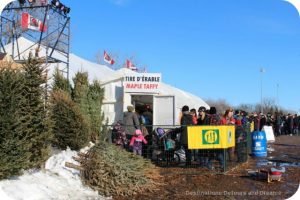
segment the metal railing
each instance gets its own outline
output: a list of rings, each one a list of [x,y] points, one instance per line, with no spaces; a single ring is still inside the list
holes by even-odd
[[[153,126],[147,126],[143,125],[138,127],[128,126],[120,124],[116,124],[112,125],[106,125],[109,130],[109,142],[110,142],[124,149],[124,150],[139,154],[146,159],[150,159],[155,165],[162,167],[175,167],[194,168],[211,173],[223,173],[236,166],[242,163],[247,162],[249,154],[251,153],[251,138],[250,125],[244,126],[236,126],[235,136],[235,147],[224,149],[201,149],[191,150],[187,148],[187,145],[183,145],[180,138],[182,131],[181,126],[171,126],[167,125]],[[142,141],[129,143],[135,133],[128,134],[128,130],[135,130],[136,128],[140,129],[147,143],[137,144]]]

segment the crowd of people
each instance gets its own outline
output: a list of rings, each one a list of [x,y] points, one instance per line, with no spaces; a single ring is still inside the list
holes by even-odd
[[[202,106],[197,109],[193,108],[191,109],[186,105],[182,107],[180,117],[180,123],[181,127],[173,130],[172,134],[180,134],[179,140],[179,144],[182,149],[184,149],[186,165],[191,165],[192,161],[197,161],[201,165],[213,169],[212,162],[214,159],[218,161],[222,169],[226,158],[229,161],[242,161],[243,159],[235,148],[239,147],[239,143],[245,139],[246,130],[243,128],[252,126],[253,131],[261,131],[265,125],[268,126],[272,126],[275,134],[275,136],[283,135],[298,134],[300,127],[300,116],[288,114],[287,116],[279,113],[269,114],[265,115],[261,113],[250,113],[240,110],[234,110],[231,108],[226,109],[225,113],[221,114],[218,113],[216,107],[211,107],[208,109]],[[149,156],[152,152],[149,147],[153,144],[152,119],[152,112],[149,105],[147,105],[136,112],[134,107],[131,105],[127,107],[127,112],[124,113],[123,122],[118,122],[114,127],[115,132],[120,134],[113,134],[113,142],[117,145],[121,146],[130,151],[134,152],[135,154],[142,155],[149,158]],[[236,125],[236,132],[235,136],[236,144],[235,146],[226,150],[226,152],[222,149],[214,149],[213,151],[208,149],[191,150],[188,148],[187,127],[193,125]]]
[[[285,115],[281,113],[275,112],[275,114],[268,113],[267,115],[260,114],[260,124],[259,126],[260,130],[261,130],[263,126],[267,125],[268,126],[272,126],[275,134],[276,136],[283,135],[294,135],[299,133],[300,131],[300,116],[299,116],[296,114],[289,114]]]
[[[130,105],[127,108],[127,112],[124,112],[123,116],[123,120],[116,123],[113,128],[112,135],[112,142],[119,146],[123,147],[129,151],[131,151],[135,154],[140,155],[145,154],[145,150],[149,140],[151,140],[149,132],[151,133],[152,118],[153,119],[151,110],[149,105],[147,105],[141,109],[137,111],[135,110],[134,106]]]

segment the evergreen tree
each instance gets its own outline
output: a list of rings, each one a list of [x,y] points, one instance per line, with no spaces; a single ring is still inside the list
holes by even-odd
[[[55,139],[54,145],[55,144],[61,148],[66,149],[68,145],[72,150],[78,150],[88,144],[90,138],[88,134],[88,125],[85,119],[78,108],[69,96],[65,92],[61,91],[53,91],[52,95],[51,108],[51,114],[52,112],[51,118],[54,123],[53,130],[54,135]]]
[[[102,123],[104,119],[104,115],[101,110],[103,98],[104,98],[104,89],[100,85],[99,81],[95,81],[91,84],[89,84],[88,79],[88,74],[85,72],[78,72],[73,79],[74,83],[74,91],[73,95],[74,101],[79,108],[84,117],[88,123],[89,127],[89,134],[91,135],[91,139],[94,143],[98,140]]]
[[[53,80],[52,89],[55,91],[60,90],[64,91],[71,96],[72,92],[72,88],[70,83],[68,79],[64,77],[63,77],[62,73],[58,70],[58,67],[55,71],[54,75],[53,76]]]
[[[23,131],[24,129],[27,138],[30,145],[31,158],[30,159],[30,167],[38,167],[42,165],[49,157],[50,149],[50,142],[52,138],[51,129],[51,123],[47,114],[45,107],[46,102],[44,100],[44,87],[47,80],[45,76],[45,69],[41,65],[38,59],[29,56],[28,60],[26,62],[23,66],[24,74],[25,78],[23,94],[23,98],[25,99],[25,103],[21,105],[19,109],[21,110],[23,116],[22,121]]]
[[[103,120],[104,120],[104,114],[103,114],[101,109],[104,96],[104,89],[102,88],[101,87],[99,82],[98,81],[94,81],[92,85],[89,85],[88,96],[87,95],[88,100],[89,112],[89,117],[91,128],[91,137],[93,142],[97,141],[99,138]]]
[[[74,75],[76,76],[73,78],[74,87],[73,94],[73,99],[76,104],[77,105],[84,116],[88,117],[89,113],[88,97],[87,99],[89,88],[88,77],[88,73],[86,72],[78,72]]]
[[[68,81],[62,77],[60,73],[57,71],[54,76],[52,104],[52,118],[55,123],[55,130],[54,132],[56,140],[55,144],[62,148],[69,146],[73,149],[79,148],[81,145],[91,140],[95,142],[98,140],[104,116],[101,110],[102,103],[104,94],[104,90],[100,86],[99,82],[95,81],[90,85],[88,81],[88,73],[84,72],[78,72],[73,79],[74,84],[74,88],[72,89]],[[84,142],[81,144],[77,143],[81,140],[72,141],[69,137],[76,133],[76,138],[80,138]],[[67,98],[67,97],[71,90],[72,92],[72,98]],[[72,120],[73,125],[62,125],[64,123],[71,123]],[[67,130],[67,127],[71,128],[73,130]],[[78,123],[75,128],[74,124]],[[75,129],[80,129],[76,132]]]
[[[73,100],[75,103],[77,107],[78,107],[88,126],[88,135],[91,135],[91,123],[90,108],[88,98],[89,88],[88,77],[88,73],[86,72],[78,72],[74,75],[76,76],[73,78],[74,85],[73,96]]]
[[[0,159],[0,179],[6,178],[14,175],[18,175],[22,169],[28,169],[30,165],[29,161],[31,156],[31,151],[30,153],[31,145],[27,137],[26,132],[23,128],[23,122],[24,118],[22,113],[19,107],[25,104],[25,100],[22,94],[25,88],[24,87],[25,78],[23,73],[18,70],[13,70],[8,66],[5,68],[0,68]]]

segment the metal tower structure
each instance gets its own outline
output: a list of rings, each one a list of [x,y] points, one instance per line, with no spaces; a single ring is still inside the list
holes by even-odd
[[[46,67],[50,64],[55,63],[59,70],[69,79],[69,62],[70,40],[70,19],[69,15],[70,9],[64,5],[58,0],[53,0],[50,2],[47,0],[18,0],[20,1],[15,1],[7,5],[2,12],[0,20],[0,52],[9,54],[16,63],[24,63],[26,60],[30,52],[43,60]]]

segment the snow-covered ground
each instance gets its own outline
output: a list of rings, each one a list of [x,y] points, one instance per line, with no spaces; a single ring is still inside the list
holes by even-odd
[[[83,185],[79,176],[79,171],[65,167],[65,162],[69,162],[77,164],[72,158],[72,156],[76,156],[77,152],[67,149],[67,150],[59,152],[48,159],[45,166],[45,170],[33,171],[26,171],[22,176],[16,177],[11,178],[6,180],[0,181],[0,200],[53,200],[55,199],[60,200],[82,200],[86,199],[91,200],[98,200],[107,199],[97,194],[97,192]],[[81,150],[82,151],[86,151],[88,147]]]

